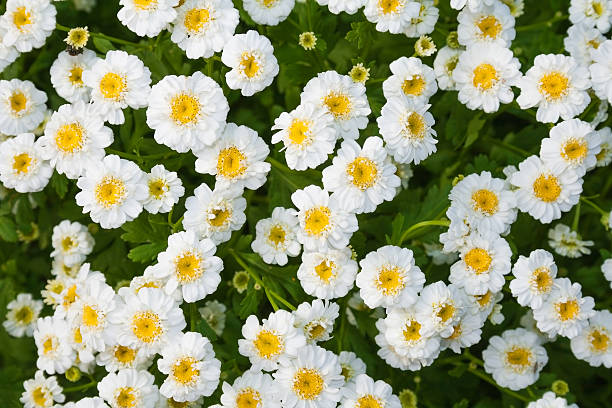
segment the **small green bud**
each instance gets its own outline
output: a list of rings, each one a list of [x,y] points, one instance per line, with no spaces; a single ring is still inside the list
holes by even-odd
[[[448,35],[446,39],[446,42],[449,47],[456,49],[460,48],[461,46],[458,41],[458,32],[456,31],[451,31]]]
[[[232,279],[232,284],[239,294],[243,293],[247,288],[250,277],[246,271],[242,270],[243,271],[237,271],[234,275]]]
[[[557,380],[552,383],[551,389],[555,394],[559,396],[563,396],[567,394],[569,391],[569,387],[567,383],[565,381],[561,380]]]
[[[72,366],[65,372],[65,376],[68,381],[72,382],[76,382],[80,380],[82,376],[82,374],[78,367],[74,366]]]
[[[399,397],[402,408],[416,408],[417,406],[418,399],[416,395],[412,390],[408,389],[404,389],[399,393]]]

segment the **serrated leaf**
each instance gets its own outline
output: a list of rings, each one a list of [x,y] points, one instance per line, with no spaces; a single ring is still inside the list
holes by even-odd
[[[60,198],[64,198],[68,190],[68,180],[65,175],[61,175],[55,171],[52,176],[50,182],[51,185],[56,192]]]
[[[95,36],[97,37],[93,37],[93,43],[96,49],[103,54],[106,54],[108,51],[116,49],[113,45],[109,40],[102,38]]]
[[[246,295],[240,303],[240,308],[238,314],[241,319],[244,319],[250,315],[257,312],[262,299],[263,293],[263,289],[257,290],[254,287],[253,281],[250,279]]]
[[[469,122],[467,127],[466,138],[464,145],[466,148],[473,144],[479,138],[480,132],[487,120],[482,118],[482,112],[478,112]]]
[[[156,242],[154,243],[144,244],[131,249],[128,254],[128,258],[135,262],[145,263],[154,260],[157,256],[159,252],[163,251],[166,247],[166,242]]]

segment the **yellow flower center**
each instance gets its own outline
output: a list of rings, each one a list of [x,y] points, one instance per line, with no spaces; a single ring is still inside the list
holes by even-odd
[[[26,153],[22,153],[13,157],[13,164],[12,166],[14,171],[20,174],[25,174],[29,172],[30,166],[34,161],[32,157]]]
[[[76,242],[70,237],[68,236],[61,241],[61,245],[64,252],[66,252],[76,246]]]
[[[492,65],[487,63],[484,63],[479,65],[474,69],[473,74],[473,86],[477,88],[482,91],[488,90],[494,86],[497,82],[499,78],[497,71]]]
[[[23,92],[19,91],[14,91],[9,98],[9,103],[12,111],[14,115],[17,115],[27,108],[27,98]]]
[[[355,408],[382,408],[383,406],[381,400],[374,396],[369,394],[361,397],[357,400],[357,403]]]
[[[561,152],[561,156],[567,161],[577,163],[581,163],[587,155],[588,149],[586,140],[582,139],[571,138],[563,144]]]
[[[413,342],[418,340],[421,338],[420,331],[422,325],[415,320],[412,320],[406,324],[403,331],[404,340],[408,342]]]
[[[478,304],[482,307],[484,307],[490,303],[491,299],[491,292],[489,291],[487,291],[487,293],[483,295],[477,295],[473,297],[475,297]]]
[[[466,253],[464,257],[464,261],[467,267],[471,268],[476,274],[481,274],[489,271],[490,265],[491,267],[492,258],[486,250],[481,248],[473,248]]]
[[[423,93],[426,84],[424,78],[420,75],[413,75],[412,78],[404,80],[401,86],[402,90],[406,95],[417,96],[421,95]]]
[[[572,320],[576,318],[580,311],[579,303],[575,300],[569,300],[564,302],[559,302],[555,304],[555,308],[557,312],[558,316],[560,320],[565,321]]]
[[[136,406],[137,404],[136,392],[134,388],[130,387],[121,387],[116,392],[115,401],[118,407],[123,408],[131,408]]]
[[[45,389],[44,391],[42,387],[36,387],[32,392],[32,397],[35,404],[36,405],[42,407],[46,407],[47,405],[47,392]]]
[[[209,213],[208,223],[212,226],[217,228],[222,226],[226,224],[230,219],[231,213],[230,209],[225,208],[221,209],[214,209],[211,211]]]
[[[45,340],[44,340],[42,344],[43,348],[43,354],[46,355],[54,351],[57,346],[57,340],[55,336],[47,336]]]
[[[222,176],[228,178],[234,178],[243,174],[247,170],[246,161],[246,157],[238,148],[231,146],[220,151],[218,156],[217,165],[217,173]]]
[[[551,287],[553,282],[550,272],[549,268],[545,267],[540,267],[535,269],[532,275],[531,284],[536,286],[538,293],[544,293],[548,291]]]
[[[24,26],[32,24],[31,14],[27,10],[25,6],[17,8],[13,13],[13,23],[16,27],[16,28],[22,32],[24,31]]]
[[[257,1],[265,7],[270,8],[274,6],[277,1],[278,0],[259,0]]]
[[[454,55],[447,60],[444,66],[448,76],[452,76],[452,74],[458,63],[458,59],[459,59],[457,55]]]
[[[168,406],[171,408],[187,408],[190,406],[191,402],[188,401],[182,402],[175,401],[173,398],[168,398],[167,401]],[[183,1],[185,0],[181,0]]]
[[[322,101],[326,106],[328,110],[336,119],[343,118],[347,118],[351,111],[351,103],[349,98],[345,95],[334,92],[329,92]]]
[[[73,153],[81,149],[83,145],[83,129],[80,124],[75,122],[70,124],[64,125],[57,130],[55,137],[55,142],[57,147],[61,152],[68,153]]]
[[[407,118],[405,124],[405,129],[409,135],[406,135],[410,138],[422,140],[425,136],[426,123],[422,115],[415,112],[411,112]]]
[[[141,312],[135,314],[132,319],[132,332],[139,340],[145,343],[153,343],[163,334],[163,328],[159,316],[151,311]]]
[[[382,11],[383,14],[388,14],[397,12],[401,4],[399,0],[379,0],[378,3],[379,7]]]
[[[157,0],[133,0],[134,5],[137,9],[141,10],[145,10],[155,8],[157,4]]]
[[[155,199],[159,200],[162,199],[168,189],[168,187],[164,180],[160,179],[151,179],[148,184],[149,191],[149,195]]]
[[[126,193],[125,185],[123,181],[113,176],[106,176],[97,185],[95,189],[95,197],[98,203],[104,207],[109,208],[120,203],[124,197]]]
[[[320,279],[328,284],[330,280],[335,274],[333,270],[337,267],[333,261],[325,260],[315,267],[315,272]]]
[[[449,338],[450,339],[456,339],[461,335],[462,331],[461,324],[459,323],[453,327],[453,332]]]
[[[248,78],[252,78],[256,76],[260,71],[260,64],[258,60],[256,55],[250,52],[244,52],[241,56],[240,65],[240,69],[243,74]]]
[[[496,213],[498,208],[498,199],[497,195],[493,192],[489,190],[485,189],[480,189],[473,193],[471,197],[474,209],[482,213],[490,216]]]
[[[99,88],[100,86],[100,91],[104,98],[113,100],[118,101],[122,98],[123,93],[127,90],[127,86],[126,79],[122,76],[116,73],[110,72],[105,74],[100,81]]]
[[[172,98],[170,103],[171,111],[170,115],[176,124],[180,125],[184,125],[196,122],[200,113],[201,105],[199,101],[196,97],[185,94],[178,94]]]
[[[311,322],[305,326],[305,331],[309,339],[313,340],[317,340],[321,338],[322,338],[326,331],[325,327],[318,322]]]
[[[83,68],[81,67],[75,66],[69,71],[69,75],[68,78],[71,83],[72,84],[78,86],[82,86],[83,82],[82,78]]]
[[[200,371],[196,367],[197,361],[192,357],[186,357],[181,359],[180,359],[173,365],[172,372],[173,377],[175,381],[183,385],[187,385],[192,384],[196,381],[200,374]]]
[[[291,143],[298,145],[302,145],[307,139],[310,133],[310,121],[295,119],[294,118],[288,130],[288,137]]]
[[[85,325],[91,327],[95,327],[99,325],[100,324],[98,312],[95,309],[88,305],[85,305],[83,308],[82,320]]]
[[[280,337],[272,331],[267,330],[263,329],[265,330],[260,330],[253,342],[253,344],[261,358],[270,359],[276,356],[282,352],[284,346]]]
[[[248,387],[249,388],[242,389],[238,394],[236,398],[236,408],[256,408],[260,406],[261,398],[260,393],[252,388]]]
[[[606,332],[602,330],[596,330],[591,331],[588,336],[591,347],[594,351],[602,353],[607,351],[609,347],[610,343],[610,338]]]
[[[30,323],[32,321],[34,314],[33,310],[28,306],[24,306],[19,309],[16,310],[15,315],[15,320],[22,324],[22,325],[26,325]]]
[[[195,8],[188,11],[185,15],[184,20],[184,24],[187,30],[191,33],[197,33],[201,31],[204,25],[210,21],[211,19],[210,13],[208,9],[199,9]]]
[[[436,315],[440,318],[442,322],[446,322],[447,321],[453,317],[455,313],[455,308],[452,304],[448,303],[444,303],[446,304],[439,305],[439,307],[438,311]]]
[[[76,291],[77,287],[76,285],[77,284],[73,285],[69,288],[64,296],[63,301],[63,305],[66,309],[70,306],[76,301],[77,297]]]
[[[304,227],[306,232],[310,235],[320,235],[324,232],[328,230],[330,226],[330,222],[331,212],[328,207],[320,207],[312,208],[306,211],[305,216],[305,223]]]
[[[597,1],[592,3],[592,9],[594,14],[599,17],[600,16],[603,14],[604,10],[604,8],[601,2],[600,2]]]
[[[556,201],[561,193],[561,188],[559,184],[558,180],[555,176],[551,175],[541,175],[533,182],[533,191],[535,196],[542,201],[549,203]]]
[[[314,400],[320,395],[324,388],[324,383],[323,378],[317,370],[306,368],[300,368],[294,375],[292,388],[299,398],[303,400]]]
[[[481,37],[487,37],[490,39],[496,39],[502,31],[502,26],[496,17],[492,16],[487,16],[481,18],[476,24],[480,32]]]
[[[268,240],[273,243],[276,247],[281,246],[285,241],[286,233],[284,229],[281,225],[274,225],[270,230],[268,236]]]
[[[378,272],[378,276],[375,283],[379,291],[380,291],[386,296],[394,296],[398,294],[405,286],[403,270],[396,266],[386,265],[381,268]]]
[[[531,350],[527,348],[515,346],[510,349],[511,350],[506,351],[505,356],[506,361],[512,368],[516,372],[521,373],[528,369],[529,366],[531,366],[532,354]]]
[[[175,259],[175,274],[180,283],[190,283],[202,276],[203,272],[202,260],[198,255],[189,251],[182,254]]]
[[[569,87],[569,80],[566,75],[559,72],[550,72],[543,75],[540,79],[539,86],[539,90],[542,95],[549,101],[554,101],[566,95],[567,95]]]
[[[80,329],[80,327],[78,327],[74,330],[73,335],[73,339],[74,343],[79,344],[81,344],[83,339],[82,340],[82,335]]]
[[[346,172],[353,185],[363,191],[374,186],[377,180],[378,172],[376,164],[368,158],[362,157],[358,157],[346,166]]]
[[[123,364],[130,364],[135,360],[136,356],[136,352],[134,349],[124,346],[116,346],[113,354],[116,360]]]

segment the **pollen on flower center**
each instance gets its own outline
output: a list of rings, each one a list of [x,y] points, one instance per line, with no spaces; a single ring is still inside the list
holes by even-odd
[[[82,342],[83,341],[81,332],[80,327],[76,327],[76,328],[73,333],[73,341],[77,344],[81,344]]]
[[[109,208],[120,203],[126,194],[126,190],[124,182],[120,179],[113,176],[106,176],[97,185],[95,189],[95,197],[98,203],[104,207]]]
[[[400,0],[378,0],[378,5],[384,15],[397,12],[401,5],[402,4]]]
[[[98,313],[95,309],[88,305],[83,306],[82,316],[82,320],[85,325],[89,327],[95,327],[99,325],[99,317]]]
[[[131,325],[133,334],[141,341],[145,343],[153,343],[163,334],[163,328],[159,316],[150,311],[136,313],[133,317]]]
[[[569,87],[569,81],[568,77],[564,74],[559,72],[550,72],[545,74],[540,78],[539,85],[539,90],[542,95],[549,101],[554,101],[566,95],[567,95]]]
[[[195,8],[190,10],[185,14],[184,21],[185,28],[192,33],[197,33],[201,31],[205,24],[209,22],[211,18],[209,10],[204,8],[200,9]]]
[[[401,87],[404,94],[414,96],[418,96],[422,94],[425,88],[425,81],[421,75],[414,75],[409,79],[405,79],[402,83]]]
[[[315,272],[320,279],[327,283],[335,276],[334,269],[337,267],[333,261],[325,260],[315,267]]]
[[[79,150],[83,147],[84,133],[82,128],[79,123],[76,122],[64,125],[57,130],[55,137],[55,142],[58,149],[59,150],[65,153],[73,153]]]
[[[135,8],[142,10],[152,9],[156,7],[157,5],[157,0],[133,0]]]
[[[57,344],[57,338],[54,336],[49,336],[42,342],[43,354],[46,355],[56,350]]]
[[[561,151],[561,156],[567,161],[577,163],[582,163],[588,152],[588,147],[586,141],[582,139],[571,138],[563,144]]]
[[[230,218],[231,214],[230,210],[226,208],[216,208],[208,212],[208,222],[211,226],[219,228],[226,224]]]
[[[522,347],[514,346],[510,350],[506,351],[505,356],[506,361],[512,368],[516,372],[521,373],[528,369],[528,368],[532,363],[532,353],[530,349]]]
[[[241,55],[240,64],[240,70],[247,78],[251,79],[260,74],[260,61],[254,53],[250,52],[245,52]]]
[[[603,352],[607,351],[610,345],[610,338],[606,332],[595,329],[595,330],[591,331],[588,336],[590,345],[592,349],[598,352]]]
[[[34,401],[34,403],[38,406],[43,407],[47,406],[47,392],[41,387],[36,387],[32,392],[32,397]]]
[[[164,180],[160,179],[152,179],[148,184],[149,191],[149,195],[155,199],[160,200],[165,194],[168,190],[168,187]]]
[[[408,116],[405,121],[404,128],[407,132],[407,137],[414,139],[422,140],[425,136],[425,132],[426,126],[423,116],[415,112],[411,112]]]
[[[440,318],[443,323],[447,321],[453,317],[455,313],[455,308],[452,304],[448,303],[445,303],[438,306],[439,308],[437,314],[436,314],[438,318]]]
[[[310,126],[311,125],[310,121],[302,120],[298,119],[294,119],[288,129],[288,138],[292,143],[296,145],[300,145],[309,144]]]
[[[308,368],[301,368],[293,375],[293,384],[292,386],[293,390],[301,400],[315,400],[324,389],[324,383],[323,378],[317,370]]]
[[[450,58],[446,61],[445,68],[447,75],[451,76],[455,69],[458,63],[459,58],[455,55]]]
[[[175,400],[172,398],[168,398],[167,401],[168,407],[171,408],[187,408],[189,407],[191,403],[189,401],[179,402]],[[185,0],[180,0],[183,1]]]
[[[533,191],[535,196],[539,199],[545,202],[550,203],[556,201],[561,193],[561,188],[559,184],[558,180],[555,176],[551,175],[546,175],[542,174],[534,181],[533,186]]]
[[[487,291],[487,293],[483,295],[477,295],[473,297],[475,297],[478,304],[482,307],[484,307],[490,303],[491,299],[491,292],[489,291]]]
[[[317,322],[311,322],[304,327],[304,330],[307,335],[308,338],[315,341],[321,338],[325,333],[325,328],[321,323]]]
[[[490,216],[497,212],[498,206],[499,201],[497,195],[493,192],[487,189],[479,189],[473,193],[471,197],[474,209],[479,212]]]
[[[545,267],[539,267],[533,272],[531,280],[531,284],[536,288],[539,293],[544,293],[548,291],[552,285],[553,281],[551,277],[549,268]]]
[[[305,216],[305,223],[304,227],[307,233],[311,235],[320,235],[324,232],[328,230],[330,226],[330,222],[331,212],[329,208],[321,206],[321,207],[312,208],[306,211]]]
[[[257,351],[260,357],[267,359],[273,358],[274,357],[282,352],[284,346],[280,337],[272,331],[267,330],[263,329],[257,334],[256,339],[252,342]]]
[[[65,295],[64,296],[62,304],[66,309],[69,307],[76,301],[77,297],[76,290],[77,288],[76,283],[69,288],[67,290]]]
[[[481,248],[474,248],[465,253],[464,260],[465,264],[477,274],[481,274],[489,271],[492,262],[492,258],[486,250]]]
[[[116,346],[113,355],[115,359],[123,364],[128,364],[132,363],[135,359],[136,355],[136,351],[134,349],[124,346]]]
[[[333,92],[328,93],[323,100],[323,102],[326,106],[329,112],[333,114],[336,119],[343,119],[348,118],[351,111],[351,103],[349,98],[343,94],[339,93]]]
[[[109,72],[104,75],[100,81],[99,85],[102,96],[107,99],[111,99],[115,101],[121,101],[123,94],[127,89],[127,85],[125,77],[113,72]]]
[[[420,332],[421,324],[415,320],[412,320],[406,324],[402,332],[405,340],[408,342],[416,341],[421,338]]]
[[[239,149],[233,146],[220,150],[217,161],[217,173],[222,176],[228,178],[234,178],[240,176],[247,170],[246,161],[246,157]]]
[[[482,91],[488,90],[492,88],[497,82],[499,78],[497,71],[492,65],[487,63],[484,63],[479,65],[474,69],[473,74],[473,81],[472,79],[473,86],[477,88]]]
[[[201,373],[196,367],[197,361],[192,357],[186,357],[178,360],[173,366],[172,371],[172,375],[175,381],[183,385],[188,385],[193,383]]]
[[[259,392],[252,388],[248,387],[241,390],[238,394],[236,398],[236,408],[259,408],[261,400],[261,396]]]
[[[78,86],[82,86],[83,82],[82,78],[83,68],[78,66],[74,66],[69,72],[68,78],[71,84]]]
[[[13,164],[12,166],[13,170],[19,174],[24,174],[29,173],[30,167],[33,163],[33,158],[29,154],[25,153],[21,153],[13,157]]]
[[[31,14],[28,11],[25,6],[17,8],[13,13],[13,23],[17,29],[24,33],[25,30],[25,26],[32,24]]]
[[[358,157],[347,165],[346,172],[353,185],[363,191],[374,186],[376,183],[378,176],[378,170],[376,164],[371,159],[364,157]]]
[[[277,247],[285,243],[286,232],[284,228],[280,225],[274,225],[269,231],[268,235],[268,239],[273,245]]]
[[[579,303],[575,300],[568,300],[564,302],[559,302],[555,304],[555,308],[557,312],[559,320],[565,321],[572,320],[576,318],[580,311]]]
[[[375,283],[377,288],[386,296],[395,296],[405,287],[404,276],[404,271],[399,267],[391,265],[385,265],[378,271],[378,275]]]
[[[380,399],[372,395],[368,394],[368,395],[363,396],[358,399],[355,408],[382,408],[383,406]]]
[[[17,91],[13,92],[9,98],[9,102],[11,110],[14,115],[18,115],[27,108],[27,98],[23,92]]]
[[[270,8],[274,6],[277,2],[277,0],[259,0],[257,1],[265,7]]]
[[[115,396],[115,401],[118,407],[123,408],[131,408],[136,407],[137,404],[136,391],[133,387],[121,387],[116,391]]]
[[[604,10],[604,8],[601,2],[597,1],[596,1],[592,3],[592,10],[595,15],[599,17],[600,16],[603,14]]]
[[[502,25],[495,16],[483,16],[476,24],[476,25],[480,31],[481,37],[487,37],[490,39],[496,39],[502,30]]]
[[[201,258],[196,254],[190,251],[187,251],[180,255],[175,260],[175,274],[177,279],[182,283],[188,283],[200,278],[204,271]]]
[[[450,339],[456,339],[460,336],[462,332],[462,328],[460,323],[453,327],[453,332],[449,338]]]
[[[197,98],[193,96],[185,94],[178,94],[171,98],[170,105],[171,111],[170,116],[177,125],[187,125],[196,122],[199,116],[201,108],[201,104]]]

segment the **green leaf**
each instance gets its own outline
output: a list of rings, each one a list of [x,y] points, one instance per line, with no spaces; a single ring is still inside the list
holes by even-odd
[[[17,235],[15,223],[9,218],[5,217],[0,217],[0,236],[4,241],[11,242],[16,242],[18,239],[18,235]]]
[[[102,54],[106,54],[109,50],[114,50],[115,48],[112,43],[108,40],[103,38],[97,37],[93,37],[93,43],[96,49],[102,53]]]
[[[156,242],[154,243],[144,244],[131,249],[128,254],[128,258],[135,262],[145,263],[153,260],[157,257],[158,253],[164,250],[167,246],[166,242]]]
[[[68,180],[65,175],[61,175],[55,171],[52,176],[50,182],[51,185],[54,189],[60,198],[64,198],[68,190]]]
[[[247,294],[240,303],[240,308],[238,314],[241,319],[245,319],[250,315],[256,313],[261,302],[263,294],[263,288],[259,290],[255,290],[253,280],[250,280],[247,290]]]
[[[469,406],[469,400],[464,398],[462,400],[454,404],[453,403],[453,408],[468,408]]]
[[[212,342],[213,342],[217,340],[217,336],[214,330],[213,330],[205,319],[200,319],[196,326],[196,330],[205,337],[206,337]]]
[[[454,367],[454,368],[448,371],[448,373],[450,376],[458,378],[462,376],[467,369],[468,366],[465,364],[461,364]]]
[[[351,25],[351,30],[346,34],[345,39],[350,42],[356,45],[360,49],[365,47],[372,43],[372,38],[374,37],[375,33],[374,29],[372,24],[368,22],[352,22]]]
[[[482,112],[478,112],[469,122],[467,128],[467,134],[466,139],[464,145],[466,148],[473,144],[478,138],[480,130],[481,130],[486,122],[486,119],[482,119]]]

